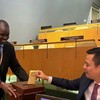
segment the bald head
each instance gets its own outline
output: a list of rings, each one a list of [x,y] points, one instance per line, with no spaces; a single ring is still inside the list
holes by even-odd
[[[9,32],[9,27],[8,23],[4,20],[0,20],[0,42],[4,42],[8,40],[10,31]]]

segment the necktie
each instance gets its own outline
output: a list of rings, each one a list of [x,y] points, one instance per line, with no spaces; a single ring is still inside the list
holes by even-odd
[[[0,46],[0,60],[1,58],[1,44]]]
[[[97,100],[98,91],[99,85],[97,84],[95,84],[93,90],[91,97],[91,100]]]
[[[0,45],[0,66],[2,61],[3,55],[3,45]]]

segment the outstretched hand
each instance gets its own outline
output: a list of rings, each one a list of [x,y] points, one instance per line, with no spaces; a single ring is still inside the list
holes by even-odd
[[[43,72],[38,70],[37,74],[36,75],[37,78],[40,78],[44,80],[48,80],[48,76],[43,73]]]
[[[4,91],[6,93],[11,96],[13,95],[15,98],[17,97],[15,93],[16,90],[13,88],[11,84],[7,83],[1,82],[1,87]]]

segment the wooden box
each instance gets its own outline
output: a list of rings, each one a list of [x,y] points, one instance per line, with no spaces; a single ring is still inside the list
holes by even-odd
[[[44,87],[41,85],[37,84],[33,85],[31,84],[27,84],[26,80],[25,82],[17,82],[11,83],[12,85],[16,90],[16,92],[17,98],[14,98],[14,96],[8,96],[8,100],[35,100],[35,94],[39,94],[37,93],[41,94],[39,93],[44,93]]]

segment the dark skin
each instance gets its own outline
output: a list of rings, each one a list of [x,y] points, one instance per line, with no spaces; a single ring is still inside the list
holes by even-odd
[[[6,27],[7,28],[5,24],[2,22],[0,24],[0,43],[5,42],[9,39],[9,31],[6,31]],[[7,83],[1,82],[0,87],[1,88],[5,91],[5,93],[9,94],[11,97],[12,95],[16,98],[17,97],[15,93],[16,90],[11,86],[12,85]]]
[[[1,23],[0,24],[0,42],[6,42],[9,38],[9,32],[6,31],[6,27],[5,24]]]

